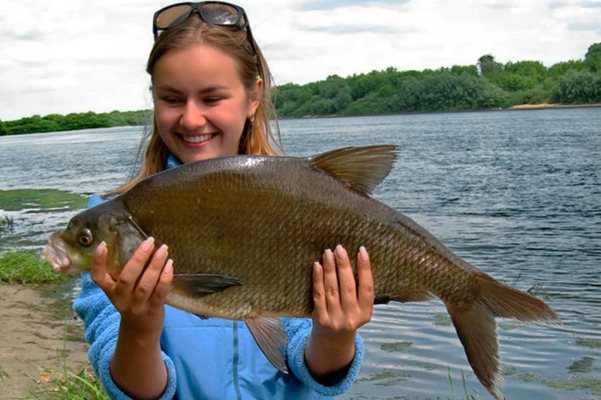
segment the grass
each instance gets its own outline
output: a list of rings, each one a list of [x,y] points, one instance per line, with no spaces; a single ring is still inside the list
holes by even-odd
[[[594,361],[595,363],[595,358],[589,356],[585,356],[580,359],[575,361],[567,368],[570,373],[587,373],[593,371]]]
[[[465,375],[462,371],[463,393],[464,391],[463,400],[479,400],[480,398],[478,394],[479,393],[473,392],[475,393],[469,393],[465,377]],[[455,394],[455,390],[453,380],[451,376],[451,372],[449,367],[448,372],[448,376],[450,391],[450,400],[454,400],[456,399]]]
[[[594,378],[590,377],[576,376],[568,379],[562,379],[550,380],[544,381],[544,384],[550,388],[568,390],[584,390],[588,391],[591,395],[596,396],[601,396],[601,379]]]
[[[78,194],[52,189],[14,189],[10,190],[0,190],[0,209],[7,211],[18,211],[26,208],[43,209],[77,209],[86,207],[86,197]]]
[[[56,282],[60,282],[68,279],[67,275],[54,273],[51,265],[34,252],[9,252],[0,256],[0,281],[9,283],[32,284],[36,284]]]
[[[387,370],[384,371],[377,373],[369,377],[362,377],[356,380],[356,382],[371,382],[375,385],[380,386],[394,386],[401,382],[408,380],[412,376],[406,372],[402,372]]]
[[[592,339],[578,338],[576,340],[576,344],[579,346],[590,348],[601,348],[601,340]]]
[[[13,218],[3,213],[3,210],[0,210],[0,232],[5,231],[12,231],[14,227],[14,222]]]
[[[434,317],[434,324],[437,326],[451,326],[452,321],[451,320],[450,316],[446,314],[436,314]]]
[[[401,342],[385,343],[381,344],[380,348],[384,351],[391,352],[402,352],[408,349],[412,344],[412,342],[408,341],[399,341]]]
[[[24,398],[27,400],[108,400],[109,398],[89,366],[76,372],[64,366],[60,369],[56,370],[45,370],[41,372],[38,380],[36,380],[36,387]]]
[[[1,365],[0,366],[0,382],[1,382],[10,377],[8,373],[3,369]]]

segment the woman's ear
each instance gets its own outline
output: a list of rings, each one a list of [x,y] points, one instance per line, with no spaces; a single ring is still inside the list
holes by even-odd
[[[264,82],[262,78],[259,77],[256,81],[254,90],[250,93],[249,100],[249,108],[247,116],[249,119],[253,119],[258,108],[261,102],[262,95],[263,91],[263,86]]]

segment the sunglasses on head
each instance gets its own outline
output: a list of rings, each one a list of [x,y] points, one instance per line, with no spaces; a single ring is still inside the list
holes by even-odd
[[[253,55],[257,53],[247,16],[243,8],[233,4],[217,1],[204,1],[202,2],[188,2],[172,4],[159,10],[154,14],[153,21],[153,31],[155,42],[158,37],[160,32],[183,23],[191,16],[196,13],[205,23],[218,26],[231,27],[239,30],[246,29],[247,39],[251,47]]]

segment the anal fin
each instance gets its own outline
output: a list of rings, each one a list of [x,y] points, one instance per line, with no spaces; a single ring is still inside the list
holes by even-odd
[[[247,325],[258,346],[269,361],[280,371],[285,374],[289,374],[289,370],[284,355],[286,351],[288,339],[282,321],[277,318],[255,317],[244,319]]]
[[[500,374],[499,367],[498,345],[496,331],[496,323],[493,314],[479,303],[475,301],[470,308],[457,309],[447,304],[447,308],[460,340],[463,345],[467,358],[477,378],[496,399],[504,399],[498,388],[502,381]]]

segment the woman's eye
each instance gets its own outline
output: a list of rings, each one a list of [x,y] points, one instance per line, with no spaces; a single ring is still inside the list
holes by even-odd
[[[175,97],[162,97],[161,99],[164,103],[171,104],[178,104],[181,102],[179,98]]]
[[[204,101],[208,104],[216,104],[222,100],[224,98],[220,97],[208,97],[207,99],[206,97]]]
[[[90,230],[86,228],[84,228],[79,232],[78,237],[78,241],[82,246],[87,247],[88,247],[93,244],[94,240],[93,236]]]

